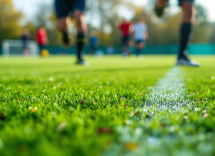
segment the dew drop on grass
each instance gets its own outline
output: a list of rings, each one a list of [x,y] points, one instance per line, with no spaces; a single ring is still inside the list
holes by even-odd
[[[64,123],[59,124],[56,128],[57,131],[60,131],[64,129],[65,127],[66,129],[67,124],[63,122]]]
[[[210,116],[206,113],[202,116],[205,118],[210,118]]]
[[[140,135],[142,131],[140,128],[137,128],[135,131],[136,135]]]
[[[56,118],[56,113],[55,112],[51,112],[52,118]]]
[[[174,132],[175,131],[175,127],[173,126],[172,125],[169,129],[170,132]]]

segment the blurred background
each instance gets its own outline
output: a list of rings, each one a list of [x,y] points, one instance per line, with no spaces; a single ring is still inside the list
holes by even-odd
[[[118,26],[122,18],[134,21],[138,17],[143,17],[148,27],[149,35],[150,36],[145,50],[145,54],[173,54],[177,53],[177,44],[179,40],[179,30],[181,19],[181,13],[177,0],[171,0],[170,3],[169,9],[165,15],[160,19],[156,17],[153,11],[154,4],[153,0],[87,0],[86,20],[88,25],[89,31],[96,30],[99,40],[100,46],[97,48],[106,52],[108,47],[113,47],[115,54],[121,54],[120,45],[120,36]],[[0,54],[3,54],[3,41],[7,39],[20,40],[24,30],[28,28],[30,36],[30,40],[35,40],[35,36],[37,31],[40,26],[45,26],[49,40],[49,44],[47,48],[50,54],[75,54],[75,48],[65,49],[61,47],[61,36],[56,27],[56,16],[54,10],[54,0],[0,0]],[[190,48],[190,54],[215,54],[215,45],[214,47],[215,39],[215,1],[211,0],[196,0],[197,16],[194,31]],[[75,32],[74,21],[72,21],[70,33],[75,36]],[[89,53],[87,49],[85,53]]]

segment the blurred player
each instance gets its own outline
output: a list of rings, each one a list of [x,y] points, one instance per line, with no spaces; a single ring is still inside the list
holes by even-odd
[[[140,17],[134,25],[134,38],[136,46],[136,53],[138,58],[141,54],[142,49],[145,47],[146,40],[148,40],[148,35],[147,26],[141,18]]]
[[[70,23],[71,23],[70,14],[71,12],[76,22],[77,30],[77,64],[87,65],[83,58],[85,41],[85,38],[87,30],[87,26],[85,22],[85,16],[84,12],[86,4],[86,0],[56,0],[55,2],[55,6],[58,20],[58,24],[57,25],[59,30],[62,32],[63,36],[63,42],[67,45],[69,45],[70,40],[69,39],[69,35],[67,30]]]
[[[106,53],[109,55],[113,55],[114,53],[114,47],[111,45],[109,45],[106,50]]]
[[[119,26],[120,33],[122,41],[122,50],[123,56],[127,56],[127,48],[129,47],[130,35],[130,34],[132,30],[132,26],[133,24],[125,19],[122,19],[122,21]]]
[[[45,29],[43,26],[40,26],[36,34],[36,40],[39,46],[39,50],[40,52],[44,49],[45,45],[47,45],[49,42],[46,30]]]
[[[98,38],[96,32],[97,31],[92,31],[91,34],[89,41],[90,47],[90,54],[94,55],[96,50],[96,48],[98,44]]]
[[[180,31],[180,45],[178,57],[177,61],[177,65],[196,66],[200,66],[199,63],[190,60],[187,55],[186,49],[191,36],[192,28],[194,21],[195,23],[195,19],[196,11],[194,5],[194,0],[177,0],[179,1],[179,5],[181,6],[183,14],[182,19],[182,23]],[[168,4],[168,0],[156,0],[155,11],[157,15],[157,16],[161,17],[163,15],[165,8]]]
[[[30,38],[31,35],[30,34],[28,29],[24,29],[23,32],[22,36],[21,37],[23,50],[23,54],[26,56],[28,56],[30,53],[27,48],[27,42]]]

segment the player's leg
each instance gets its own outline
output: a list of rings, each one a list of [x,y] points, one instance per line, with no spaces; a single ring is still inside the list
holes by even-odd
[[[62,32],[63,36],[63,43],[66,43],[64,44],[69,45],[70,39],[69,41],[68,27],[71,22],[71,21],[70,17],[63,17],[59,19],[58,18],[57,25],[58,29]]]
[[[61,0],[56,0],[55,3],[55,7],[57,15],[58,20],[57,21],[57,25],[58,29],[62,32],[63,36],[63,41],[67,46],[69,43],[69,36],[67,31],[68,29],[68,27],[70,23],[71,22],[69,17],[68,16],[70,9],[71,11],[71,6],[68,2]]]
[[[180,31],[180,45],[179,56],[177,57],[182,58],[186,58],[185,52],[189,41],[191,36],[192,31],[192,27],[195,20],[195,9],[192,3],[188,2],[182,2],[181,5],[183,14],[182,17],[182,23]]]
[[[95,55],[96,47],[97,46],[91,45],[90,48],[91,49],[90,52],[91,55]]]
[[[87,29],[87,25],[85,21],[85,15],[83,11],[78,9],[77,9],[75,10],[74,11],[74,17],[76,22],[77,30],[77,52],[78,64],[85,64],[84,60],[83,59],[84,50],[85,42],[86,35]]]
[[[144,48],[144,44],[141,40],[137,40],[136,43],[136,54],[138,58],[141,54],[143,46]]]
[[[131,56],[132,54],[132,41],[130,40],[130,36],[129,39],[127,49],[128,56]]]
[[[22,45],[23,55],[26,51],[27,49],[26,46],[27,48],[26,43],[27,45],[26,41],[23,41]]]
[[[194,62],[190,61],[187,56],[186,53],[187,46],[191,36],[192,30],[193,25],[195,21],[196,11],[196,10],[193,3],[195,1],[193,0],[181,0],[179,1],[182,8],[183,15],[182,18],[182,23],[180,31],[180,45],[178,57],[178,64],[188,65],[191,66],[199,66],[199,64]],[[183,62],[185,63],[182,63]]]
[[[127,38],[128,37],[124,36],[122,38],[122,54],[123,56],[127,56]]]
[[[142,47],[141,45],[142,54],[146,46],[146,41],[144,39],[142,42]]]
[[[132,37],[128,36],[126,44],[126,51],[128,56],[130,56],[132,52],[131,51],[131,42],[130,38]]]
[[[44,45],[43,44],[39,44],[39,52],[42,57],[41,53],[42,55],[42,50],[44,49]]]
[[[155,8],[155,12],[157,16],[161,17],[163,14],[164,10],[168,3],[168,0],[156,0]]]

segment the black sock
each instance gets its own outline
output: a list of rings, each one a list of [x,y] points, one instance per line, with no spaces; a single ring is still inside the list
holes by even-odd
[[[69,36],[68,31],[62,31],[63,35],[63,42],[67,45],[69,45]]]
[[[83,60],[82,55],[83,57],[84,49],[84,44],[85,46],[84,42],[85,38],[85,34],[83,33],[78,33],[77,38],[77,54],[78,60]]]
[[[178,59],[181,58],[187,58],[186,54],[185,54],[187,46],[191,36],[192,26],[192,24],[190,23],[183,23],[181,27],[180,34],[180,47],[179,52]]]

